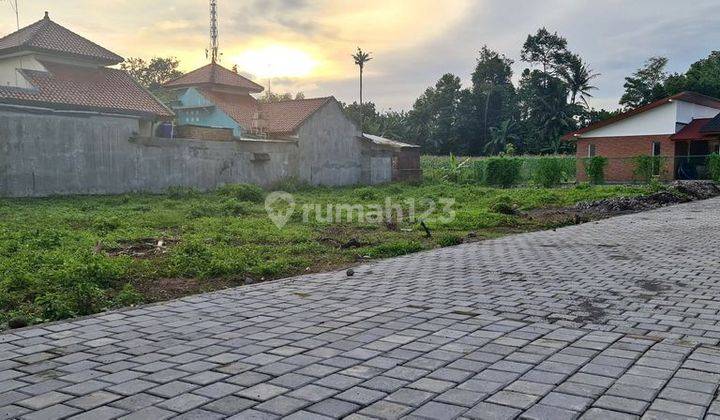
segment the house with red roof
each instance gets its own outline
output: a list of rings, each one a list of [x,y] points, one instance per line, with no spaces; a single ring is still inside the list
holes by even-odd
[[[388,182],[392,180],[415,179],[420,175],[418,146],[361,134],[359,128],[344,114],[338,101],[333,97],[288,100],[268,103],[259,101],[251,95],[263,92],[263,87],[243,76],[214,62],[164,84],[165,88],[175,92],[178,99],[171,104],[176,115],[180,133],[203,133],[211,139],[215,136],[225,138],[224,130],[231,130],[234,137],[238,140],[258,139],[292,141],[298,146],[295,155],[298,178],[314,184],[339,185]],[[185,130],[186,126],[219,130],[214,131]]]
[[[52,21],[47,11],[42,19],[0,39],[0,106],[6,109],[23,110],[30,112],[53,112],[68,115],[112,115],[138,120],[138,134],[151,135],[156,122],[174,118],[173,112],[137,83],[124,71],[107,67],[122,62],[122,57]]]
[[[575,142],[577,146],[578,170],[578,180],[583,181],[587,180],[584,168],[585,159],[597,156],[607,157],[609,164],[605,171],[605,179],[610,182],[630,182],[635,180],[635,158],[639,156],[659,156],[664,163],[657,170],[657,175],[664,179],[699,179],[707,176],[706,162],[708,154],[720,152],[720,99],[693,92],[682,92],[599,122],[594,123],[565,135],[562,140]]]

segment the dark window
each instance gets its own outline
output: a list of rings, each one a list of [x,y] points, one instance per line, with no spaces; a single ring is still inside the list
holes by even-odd
[[[720,154],[720,143],[714,146],[714,152]]]
[[[661,154],[661,142],[653,142],[652,149],[652,156],[660,156]]]
[[[595,157],[596,155],[596,145],[594,144],[589,144],[588,147],[588,157]]]

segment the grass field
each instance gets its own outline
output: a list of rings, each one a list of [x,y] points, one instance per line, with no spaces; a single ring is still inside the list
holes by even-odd
[[[624,195],[638,195],[647,192],[646,187],[586,186],[553,189],[523,188],[503,190],[439,182],[428,182],[415,186],[396,184],[369,188],[308,188],[294,192],[298,205],[317,203],[382,204],[388,196],[397,203],[406,199],[453,198],[456,218],[447,224],[427,220],[433,236],[428,238],[418,223],[318,222],[311,213],[309,223],[303,223],[301,212],[295,212],[285,228],[280,230],[270,221],[264,208],[264,192],[245,186],[232,186],[216,192],[204,193],[176,190],[164,195],[136,195],[0,200],[0,321],[14,324],[35,323],[94,313],[109,308],[155,301],[237,285],[348,266],[371,259],[390,257],[431,248],[549,227],[521,216],[499,213],[509,206],[525,210],[570,205],[580,201]]]

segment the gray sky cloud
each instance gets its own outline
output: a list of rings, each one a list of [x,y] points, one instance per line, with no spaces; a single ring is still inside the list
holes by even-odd
[[[664,55],[670,59],[669,71],[685,71],[691,63],[705,57],[720,46],[716,16],[720,15],[720,0],[681,2],[674,0],[609,0],[600,2],[587,0],[407,0],[221,0],[221,45],[229,68],[232,58],[244,50],[275,42],[292,47],[306,47],[311,54],[318,54],[323,64],[332,71],[318,71],[295,79],[288,77],[272,82],[280,90],[304,90],[307,96],[334,95],[346,103],[357,99],[357,71],[349,57],[358,44],[375,54],[366,71],[366,98],[375,101],[380,109],[409,109],[417,97],[444,73],[455,73],[468,85],[478,51],[485,44],[515,60],[514,70],[517,76],[527,64],[519,61],[520,50],[526,36],[543,26],[566,37],[571,50],[581,55],[600,76],[594,83],[599,88],[590,104],[596,107],[615,108],[622,91],[623,79],[651,56]],[[21,24],[28,24],[40,18],[43,10],[51,10],[51,17],[125,56],[179,56],[186,71],[202,64],[207,43],[207,0],[105,0],[100,8],[96,0],[66,0],[60,1],[20,0],[22,14]],[[14,26],[14,18],[7,4],[0,3],[0,30],[7,34]]]

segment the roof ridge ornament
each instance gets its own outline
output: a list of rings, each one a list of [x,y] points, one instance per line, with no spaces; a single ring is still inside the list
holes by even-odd
[[[49,19],[49,13],[50,12],[46,11],[44,13],[44,19]]]

